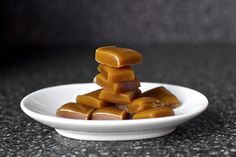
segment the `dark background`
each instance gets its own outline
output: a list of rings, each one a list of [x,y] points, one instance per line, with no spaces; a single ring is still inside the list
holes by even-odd
[[[232,0],[123,0],[116,1],[106,0],[7,0],[0,0],[0,7],[0,148],[0,156],[87,156],[91,157],[110,156],[138,157],[149,156],[204,156],[236,156],[236,49],[236,1]],[[73,140],[59,135],[54,129],[41,124],[24,114],[19,105],[23,97],[30,93],[42,88],[64,84],[87,82],[91,82],[97,73],[97,64],[94,59],[95,48],[104,45],[116,45],[135,49],[143,54],[143,63],[133,67],[139,80],[149,82],[160,82],[180,85],[195,89],[206,95],[209,101],[209,105],[205,112],[188,122],[179,126],[172,134],[163,137],[136,141],[104,142]]]
[[[236,43],[236,1],[232,0],[223,1],[221,0],[200,0],[196,1],[192,0],[134,0],[121,0],[117,1],[101,0],[94,1],[92,0],[71,0],[67,1],[63,0],[35,0],[31,1],[27,0],[9,0],[4,3],[1,0],[1,19],[3,22],[2,26],[4,31],[1,37],[4,44],[15,45],[53,47],[70,47],[93,46],[97,47],[104,44],[109,44],[133,46],[142,46],[147,47],[151,45],[162,44],[194,44],[217,43]]]

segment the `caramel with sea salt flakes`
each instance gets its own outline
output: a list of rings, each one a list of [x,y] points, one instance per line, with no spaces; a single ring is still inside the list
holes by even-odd
[[[164,103],[164,105],[168,107],[175,108],[180,106],[180,102],[177,97],[173,94],[167,89],[165,87],[161,86],[162,87],[157,87],[147,91],[142,94],[142,97],[152,97],[157,98],[160,102]]]
[[[129,104],[128,105],[128,112],[131,113],[135,113],[146,110],[146,109],[158,107],[164,106],[165,105],[158,100],[158,99],[151,97],[142,97],[138,98],[134,100]]]

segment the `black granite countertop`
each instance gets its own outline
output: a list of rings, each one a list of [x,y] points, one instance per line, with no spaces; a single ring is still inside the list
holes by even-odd
[[[134,67],[136,74],[141,81],[170,83],[188,87],[198,90],[207,96],[209,100],[209,106],[206,111],[194,119],[180,126],[171,134],[163,137],[143,140],[112,142],[99,142],[74,140],[60,136],[54,129],[41,124],[32,119],[23,113],[20,108],[20,101],[26,95],[41,88],[63,84],[86,82],[92,82],[93,78],[97,72],[96,68],[97,64],[94,60],[94,49],[72,49],[68,50],[62,49],[58,50],[32,49],[28,49],[25,53],[16,55],[14,52],[15,57],[5,57],[5,64],[1,63],[0,72],[0,156],[76,156],[87,156],[91,157],[104,156],[193,156],[236,156],[236,46],[220,46],[214,45],[212,46],[160,46],[155,48],[139,49],[142,53],[144,57],[143,63]]]

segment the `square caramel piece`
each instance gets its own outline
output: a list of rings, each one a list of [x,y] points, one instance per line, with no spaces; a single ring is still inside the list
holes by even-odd
[[[124,48],[113,46],[104,46],[106,47],[101,47],[97,49],[96,48],[95,60],[99,63],[104,64],[108,66],[117,68],[127,66],[132,64],[136,64],[141,63],[142,59],[142,55],[138,52],[134,50],[126,48]]]
[[[140,86],[140,82],[136,79],[135,79],[131,81],[127,81],[117,82],[113,83],[106,80],[104,76],[102,74],[98,74],[95,78],[94,81],[95,83],[114,94],[117,93],[122,93],[134,90],[137,90]]]
[[[108,90],[102,90],[100,93],[99,98],[108,102],[119,104],[128,104],[132,102],[132,100],[133,100],[141,95],[141,92],[138,88],[137,90],[131,91],[124,93],[113,94]]]
[[[171,116],[175,115],[175,113],[172,108],[166,107],[155,107],[157,108],[152,108],[139,112],[135,113],[132,117],[132,119],[139,119],[154,118],[164,117]]]
[[[138,98],[134,100],[129,104],[127,105],[128,107],[128,112],[132,114],[135,113],[140,112],[146,110],[150,108],[162,107],[165,105],[158,100],[158,99],[151,97],[141,97],[139,98]]]
[[[94,112],[93,112],[92,116],[92,120],[123,120],[128,118],[129,116],[128,112],[127,112],[124,110],[111,106],[109,107],[107,107],[98,109]]]
[[[167,89],[165,87],[161,86],[162,87],[157,87],[144,92],[142,95],[142,97],[152,97],[156,98],[161,102],[167,107],[175,108],[180,106],[180,102],[176,96]]]
[[[98,98],[101,91],[101,89],[97,90],[83,95],[78,95],[76,98],[76,102],[90,107],[97,108],[101,108],[106,107],[113,104],[110,103],[105,101]]]
[[[72,102],[71,102],[64,104],[64,105],[57,109],[56,115],[59,117],[74,119],[81,119],[86,120],[90,119],[93,112],[94,110],[95,112],[95,108],[87,107],[89,106],[84,106],[84,105]]]
[[[135,79],[135,75],[133,69],[129,66],[122,67],[120,68],[116,68],[110,67],[106,65],[102,64],[99,64],[98,69],[99,72],[104,76],[107,81],[112,82],[129,81],[133,80]]]

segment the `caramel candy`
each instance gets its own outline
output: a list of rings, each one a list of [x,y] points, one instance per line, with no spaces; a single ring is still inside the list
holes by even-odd
[[[92,115],[92,119],[95,120],[120,120],[127,119],[129,115],[125,110],[122,110],[115,107],[110,106],[110,107],[101,108],[96,110]]]
[[[127,104],[131,103],[132,100],[140,96],[141,95],[141,91],[138,89],[134,91],[125,92],[127,93],[112,94],[110,91],[106,90],[102,90],[100,93],[99,98],[106,101],[113,103],[120,104]]]
[[[103,64],[99,64],[98,69],[99,72],[104,76],[107,81],[112,82],[129,81],[133,80],[135,79],[135,75],[134,72],[130,66],[123,67],[119,68],[114,68],[107,66]]]
[[[111,103],[109,103],[103,100],[101,100],[98,98],[101,91],[101,89],[97,90],[86,94],[84,95],[78,95],[76,99],[76,102],[79,103],[83,104],[84,105],[95,108],[101,108],[111,105]]]
[[[175,114],[173,110],[174,109],[172,109],[168,107],[158,107],[156,108],[152,108],[139,112],[134,114],[132,118],[135,119],[139,119],[154,118],[162,117],[171,116]]]
[[[160,102],[164,103],[164,105],[168,107],[175,108],[180,106],[180,102],[177,97],[164,87],[162,86],[160,87],[154,88],[143,93],[142,96],[143,97],[152,97],[157,98]]]
[[[134,100],[129,104],[128,105],[128,112],[131,113],[135,113],[146,110],[150,108],[152,108],[164,106],[165,105],[158,100],[158,99],[151,97],[142,97],[138,98]]]
[[[97,74],[94,80],[95,83],[99,85],[105,89],[110,91],[110,92],[115,94],[116,93],[122,93],[127,92],[132,90],[136,90],[139,86],[140,88],[140,83],[137,79],[130,81],[125,81],[113,83],[106,80],[104,76],[102,74],[98,74],[98,76]]]
[[[137,79],[130,81],[114,82],[116,83],[110,82],[107,80],[105,78],[102,74],[97,74],[94,80],[95,84],[96,83],[105,89],[109,90],[113,93],[121,93],[133,90],[136,90],[139,86],[140,88],[140,83]]]
[[[118,47],[114,46],[104,46],[106,47],[101,47],[97,49],[96,48],[95,60],[99,63],[107,65],[111,67],[117,67],[115,68],[127,66],[131,64],[134,64],[141,63],[142,57],[142,55],[136,51],[131,49]]]
[[[64,105],[57,109],[56,116],[66,118],[77,119],[81,119],[86,120],[90,119],[92,114],[95,109],[90,107],[84,106],[84,105],[71,102],[65,104]]]

